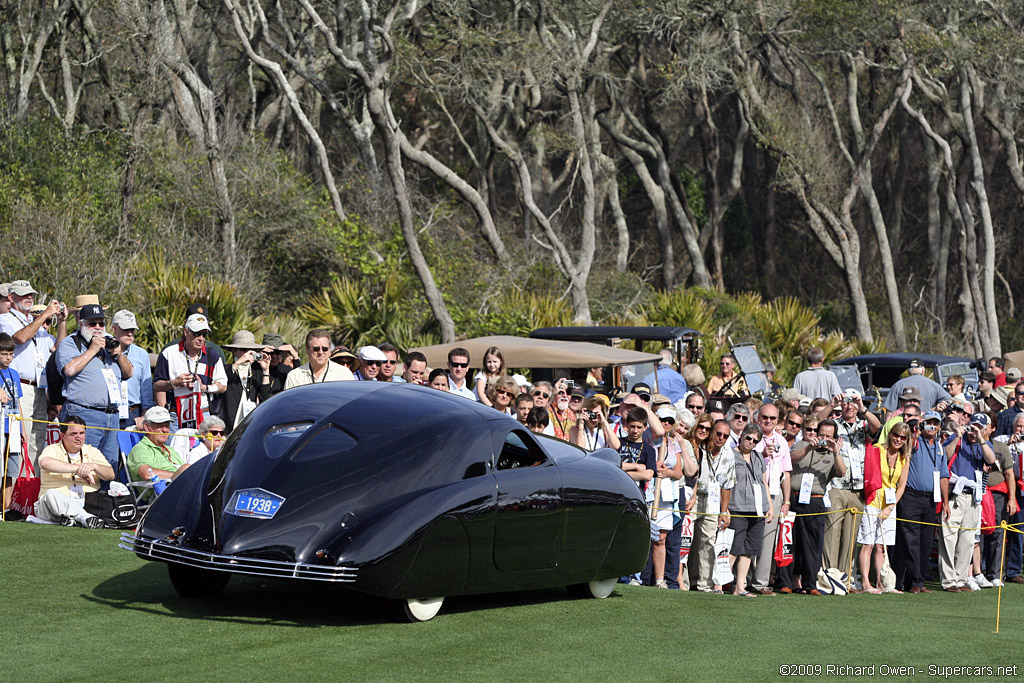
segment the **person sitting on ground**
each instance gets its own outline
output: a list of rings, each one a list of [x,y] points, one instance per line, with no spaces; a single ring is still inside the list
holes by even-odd
[[[210,416],[205,419],[198,429],[200,442],[188,453],[186,464],[191,465],[205,457],[216,452],[225,440],[226,428],[225,422],[217,416]]]
[[[143,428],[146,435],[132,448],[127,457],[127,464],[130,478],[134,481],[151,481],[154,476],[165,480],[172,480],[188,467],[185,458],[167,444],[170,434],[171,416],[165,408],[157,406],[148,410],[144,416]]]
[[[436,368],[429,374],[428,385],[431,388],[446,392],[450,392],[449,379],[447,371],[443,368]]]
[[[525,422],[525,424],[530,431],[539,434],[546,434],[546,431],[549,426],[549,419],[547,409],[536,407],[529,410]]]
[[[485,352],[484,356],[483,367],[474,377],[475,392],[478,400],[486,405],[490,405],[491,401],[488,396],[490,386],[500,377],[504,376],[506,370],[503,355],[499,347],[491,346]]]
[[[100,481],[111,481],[114,477],[114,471],[102,453],[95,447],[85,444],[86,426],[84,420],[76,416],[68,416],[60,427],[62,435],[60,441],[45,448],[39,456],[40,476],[40,496],[35,505],[35,516],[45,521],[58,523],[64,526],[78,526],[86,528],[103,528],[103,520],[84,510],[85,494],[99,490]]]
[[[511,416],[515,416],[515,410],[513,404],[514,398],[519,395],[518,387],[510,377],[506,376],[502,376],[497,378],[495,382],[491,384],[488,390],[489,405],[494,408]]]

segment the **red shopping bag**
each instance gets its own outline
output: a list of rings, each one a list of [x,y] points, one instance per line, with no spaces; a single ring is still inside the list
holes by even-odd
[[[997,527],[994,499],[990,490],[986,490],[982,498],[981,513],[981,533],[985,535],[991,535]]]
[[[790,565],[793,561],[793,528],[795,517],[795,513],[790,513],[780,520],[774,556],[775,563],[777,567],[782,567]]]
[[[34,471],[27,452],[27,444],[23,442],[22,447],[22,460],[18,478],[14,481],[12,496],[10,503],[10,509],[20,513],[26,517],[34,513],[34,506],[39,496],[41,481]]]

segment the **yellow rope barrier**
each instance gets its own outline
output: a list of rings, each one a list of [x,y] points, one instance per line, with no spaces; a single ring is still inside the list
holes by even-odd
[[[132,429],[127,429],[100,427],[85,425],[85,429],[91,429],[105,431],[121,432],[144,435],[151,434],[155,435],[163,433],[157,432],[148,432]],[[40,420],[16,416],[15,419],[24,422],[32,422],[46,425],[65,426],[70,423],[62,423],[58,421]]]

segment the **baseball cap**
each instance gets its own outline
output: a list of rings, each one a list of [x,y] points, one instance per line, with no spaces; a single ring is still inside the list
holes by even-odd
[[[659,418],[665,419],[670,418],[674,420],[677,418],[677,414],[675,408],[668,406],[664,406],[659,408],[656,413]]]
[[[27,280],[14,280],[9,285],[9,293],[18,295],[19,296],[25,296],[38,293]]]
[[[144,421],[154,424],[163,424],[172,422],[170,414],[166,408],[159,406],[154,406],[147,410],[144,416]]]
[[[915,386],[908,386],[903,388],[899,396],[899,400],[914,400],[921,401],[921,391]]]
[[[186,321],[185,328],[193,332],[210,331],[211,330],[208,320],[205,315],[197,313],[195,314],[191,314]]]
[[[912,368],[918,368],[922,367],[922,364],[920,360],[921,359],[915,358],[910,361],[909,367]]]
[[[377,361],[382,362],[388,360],[387,356],[377,347],[372,345],[368,345],[359,348],[357,351],[359,359],[366,361]]]
[[[96,304],[87,304],[81,308],[78,316],[80,320],[86,320],[103,319],[105,316],[102,307]]]
[[[525,376],[521,374],[513,374],[512,378],[520,389],[530,386],[530,384],[527,380]]]
[[[581,398],[585,396],[585,393],[581,387],[575,386],[570,392],[570,397],[577,397]]]
[[[1015,367],[1011,367],[1005,371],[1007,381],[1016,381],[1021,380],[1022,374],[1021,370]]]
[[[187,318],[197,314],[207,317],[209,317],[208,311],[206,306],[200,303],[193,303],[187,308],[186,315]]]
[[[642,382],[638,382],[632,386],[632,393],[641,394],[647,394],[648,396],[652,393],[650,388],[648,384]]]
[[[113,315],[112,322],[115,325],[124,330],[133,329],[139,329],[137,323],[135,314],[127,310],[123,309],[118,311]]]
[[[925,421],[932,420],[936,420],[941,422],[942,418],[940,414],[936,411],[932,410],[927,412],[922,416],[922,420]]]
[[[862,397],[860,391],[855,388],[848,388],[843,391],[844,395],[852,397],[856,399]]]
[[[0,283],[0,297],[5,297],[9,295],[10,291],[10,283]]]
[[[984,413],[976,413],[971,418],[969,423],[973,425],[976,424],[984,427],[988,427],[990,423],[988,416]]]

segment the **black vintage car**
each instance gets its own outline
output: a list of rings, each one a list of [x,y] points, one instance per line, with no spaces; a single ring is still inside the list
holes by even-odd
[[[260,405],[230,436],[219,452],[184,470],[148,510],[134,533],[123,534],[121,546],[142,558],[167,562],[173,586],[184,596],[216,596],[233,573],[344,583],[356,590],[397,601],[405,617],[414,621],[433,618],[445,596],[563,586],[582,596],[607,597],[620,577],[643,569],[649,550],[649,514],[636,484],[618,466],[618,454],[607,449],[590,453],[561,441],[535,435],[505,414],[456,396],[420,386],[364,382],[339,382],[293,388]]]

